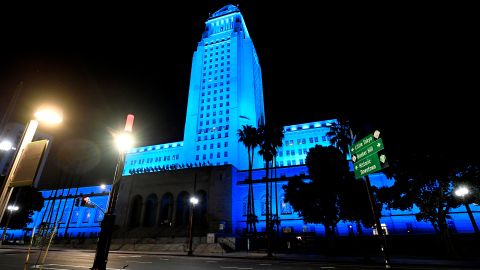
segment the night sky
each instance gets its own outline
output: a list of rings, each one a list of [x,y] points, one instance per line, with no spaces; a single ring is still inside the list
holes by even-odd
[[[18,83],[23,80],[24,86],[11,121],[26,123],[38,103],[52,101],[64,109],[64,123],[58,128],[41,127],[40,131],[52,134],[55,138],[45,177],[49,181],[63,177],[58,168],[63,157],[81,154],[75,145],[98,148],[97,161],[87,167],[83,175],[86,184],[100,183],[113,175],[115,159],[109,130],[122,129],[127,113],[135,114],[134,132],[139,145],[156,144],[182,140],[192,57],[203,31],[206,18],[227,3],[239,4],[262,66],[266,120],[278,125],[296,124],[341,117],[348,118],[362,130],[380,129],[384,135],[385,148],[391,151],[440,151],[450,156],[476,158],[477,147],[478,99],[474,97],[478,88],[478,33],[468,7],[421,5],[408,6],[392,5],[386,6],[310,5],[310,1],[283,1],[270,4],[265,1],[181,1],[177,4],[94,6],[78,6],[59,9],[47,7],[25,11],[24,19],[12,21],[2,34],[2,48],[0,54],[0,114],[4,111]]]

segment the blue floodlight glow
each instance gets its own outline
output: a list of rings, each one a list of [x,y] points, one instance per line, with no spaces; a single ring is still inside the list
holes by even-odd
[[[134,148],[127,151],[123,176],[152,173],[204,166],[232,165],[231,200],[231,227],[233,233],[240,233],[245,228],[246,212],[248,165],[247,149],[238,142],[237,132],[245,125],[257,126],[265,121],[262,78],[260,63],[242,15],[237,6],[227,5],[211,15],[205,23],[205,30],[193,56],[183,141],[173,142]],[[274,168],[278,186],[277,203],[273,204],[273,213],[277,213],[281,221],[282,231],[298,233],[307,232],[324,233],[324,226],[316,224],[305,224],[302,219],[283,199],[284,195],[282,185],[287,184],[290,177],[300,176],[308,183],[308,169],[305,164],[309,149],[317,145],[330,146],[326,133],[336,118],[322,121],[289,125],[284,127],[284,140],[278,151]],[[77,194],[73,189],[67,194],[68,190],[56,191],[46,190],[41,192],[46,201],[43,209],[33,214],[33,220],[27,228],[37,227],[46,217],[50,203],[55,196],[55,206],[68,194],[67,206],[60,216],[59,237],[66,234],[75,237],[94,237],[100,230],[100,222],[104,215],[97,209],[74,206],[74,198],[86,193],[99,206],[106,207],[109,193],[97,186],[79,188]],[[381,222],[387,225],[389,233],[434,233],[430,223],[416,221],[415,217],[418,207],[408,211],[391,210],[383,209]],[[261,157],[256,155],[253,166],[254,195],[257,206],[255,210],[259,220],[256,228],[260,231],[265,230],[265,184],[261,181],[265,175],[264,165]],[[459,232],[474,232],[462,206],[461,207],[451,212],[452,218],[449,225]],[[391,185],[393,181],[388,179],[381,172],[370,175],[371,184],[378,187]],[[356,225],[341,221],[338,225],[339,235],[348,235]],[[475,205],[471,208],[477,220],[480,218],[480,206]],[[9,230],[8,235],[22,235],[22,231]],[[65,216],[72,215],[67,232]],[[366,232],[372,233],[372,229],[364,228]],[[56,221],[49,220],[50,225]]]

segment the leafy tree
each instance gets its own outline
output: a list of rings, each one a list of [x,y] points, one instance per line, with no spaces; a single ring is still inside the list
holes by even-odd
[[[448,214],[451,209],[459,206],[460,202],[455,198],[453,193],[454,187],[454,177],[455,169],[451,162],[442,155],[437,153],[421,154],[414,154],[395,161],[389,168],[389,175],[393,176],[395,180],[394,184],[390,187],[384,187],[379,190],[378,195],[380,200],[386,203],[388,208],[404,210],[411,210],[415,205],[420,209],[416,216],[417,221],[425,221],[430,222],[445,244],[445,251],[450,255],[454,254],[447,223]]]
[[[336,122],[332,123],[326,135],[328,138],[330,143],[337,148],[346,156],[348,156],[350,147],[353,143],[355,141],[355,137],[352,132],[349,121],[347,120],[340,120],[340,119]]]
[[[272,187],[269,181],[269,171],[270,165],[277,153],[278,148],[282,146],[284,136],[284,132],[282,128],[278,128],[270,125],[261,124],[259,128],[260,144],[260,148],[259,153],[263,158],[265,162],[266,178],[266,223],[267,245],[268,252],[267,256],[271,257],[272,253],[270,243],[270,236],[272,225],[270,221],[271,209],[271,200],[270,195]]]
[[[32,222],[31,216],[33,215],[34,211],[39,211],[43,208],[44,200],[41,193],[36,189],[28,186],[26,187],[15,188],[8,205],[14,205],[19,206],[19,210],[11,213],[7,211],[1,223],[1,226],[4,227],[10,213],[12,215],[9,222],[8,227],[14,229],[21,229],[25,227],[28,223]]]
[[[252,180],[252,170],[255,153],[255,148],[259,145],[260,141],[259,131],[254,127],[250,125],[243,125],[241,130],[240,128],[237,133],[239,137],[239,142],[243,143],[247,149],[248,153],[248,187],[247,218],[247,232],[256,232],[256,221],[257,219],[255,214],[254,199],[253,187]]]
[[[346,179],[345,184],[342,188],[342,196],[339,202],[340,214],[340,219],[343,221],[353,222],[357,224],[357,228],[361,233],[361,225],[370,229],[375,223],[371,208],[371,206],[365,183],[362,179],[354,179],[354,177],[350,177]],[[378,200],[374,202],[375,215],[379,217],[381,214],[382,204]],[[372,186],[370,192],[375,193],[376,188]]]
[[[285,193],[285,201],[290,203],[294,209],[307,223],[317,223],[325,225],[326,236],[333,239],[336,225],[341,219],[341,214],[340,210],[341,200],[345,196],[344,189],[347,183],[351,183],[353,176],[349,169],[348,163],[341,151],[332,146],[325,147],[318,145],[310,149],[307,155],[306,162],[311,181],[304,181],[303,179],[297,178],[290,180],[288,184],[283,186]]]

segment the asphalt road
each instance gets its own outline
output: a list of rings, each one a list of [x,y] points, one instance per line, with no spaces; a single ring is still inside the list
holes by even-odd
[[[108,270],[118,270],[122,269],[133,270],[139,269],[146,270],[157,270],[161,269],[172,270],[240,270],[253,270],[290,269],[294,270],[321,269],[385,269],[380,265],[370,265],[328,263],[308,261],[287,261],[281,260],[233,258],[175,256],[136,254],[114,253],[109,254]],[[27,269],[64,270],[78,270],[89,269],[92,265],[94,257],[94,252],[90,251],[64,250],[66,251],[50,251],[43,266],[35,265],[38,259],[40,263],[39,252],[35,251],[31,253],[29,262]],[[27,253],[26,250],[10,249],[2,249],[0,252],[0,270],[16,270],[23,269]],[[431,269],[439,269],[438,266],[406,266],[398,267],[394,269],[414,269],[418,270]],[[468,269],[466,268],[444,267],[440,269]]]

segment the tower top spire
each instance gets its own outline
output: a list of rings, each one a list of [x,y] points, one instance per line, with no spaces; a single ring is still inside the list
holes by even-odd
[[[219,17],[227,14],[236,12],[240,12],[240,11],[238,7],[239,6],[235,6],[231,4],[229,4],[221,8],[217,11],[213,13],[210,17],[210,19],[213,18]]]

